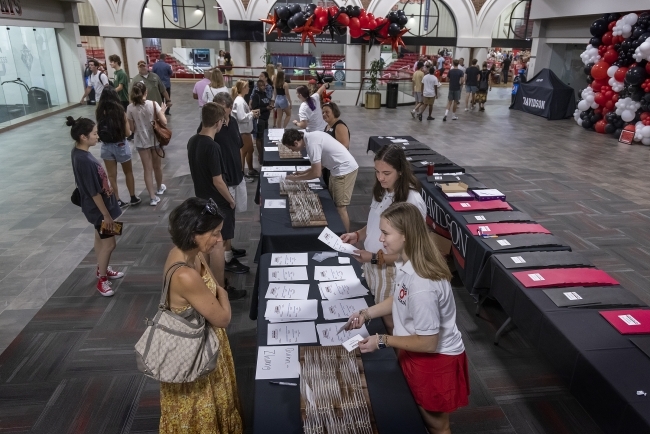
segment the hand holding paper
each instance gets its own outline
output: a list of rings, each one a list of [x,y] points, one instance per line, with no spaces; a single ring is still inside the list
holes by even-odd
[[[357,250],[353,245],[345,243],[341,240],[342,239],[327,227],[325,227],[321,233],[318,238],[320,240],[326,244],[333,249],[339,252],[356,255],[358,254],[354,252]]]

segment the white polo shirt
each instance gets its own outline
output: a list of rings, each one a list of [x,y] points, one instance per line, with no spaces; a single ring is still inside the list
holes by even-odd
[[[393,296],[392,312],[394,323],[393,335],[397,336],[420,335],[438,335],[439,339],[436,353],[448,355],[459,355],[465,350],[461,334],[456,325],[456,307],[450,283],[444,280],[434,281],[423,278],[416,274],[409,260],[405,263],[396,262],[395,286]]]
[[[394,193],[389,193],[385,192],[381,202],[377,202],[373,197],[367,221],[366,232],[366,237],[364,241],[364,249],[370,252],[375,253],[382,249],[383,245],[379,240],[381,234],[380,225],[381,213],[393,203],[394,199]],[[408,197],[406,202],[410,203],[416,206],[421,213],[424,219],[426,219],[426,205],[421,195],[414,190],[410,190]]]
[[[320,96],[316,93],[309,97],[313,102],[316,109],[312,111],[306,101],[301,103],[299,110],[299,117],[300,121],[307,121],[306,131],[310,132],[319,131],[323,131],[327,127],[327,123],[324,121],[321,108]]]
[[[358,165],[356,161],[349,151],[339,142],[328,134],[322,131],[304,132],[304,138],[307,154],[311,164],[320,163],[324,167],[330,170],[332,176],[340,176],[348,174],[358,169]]]

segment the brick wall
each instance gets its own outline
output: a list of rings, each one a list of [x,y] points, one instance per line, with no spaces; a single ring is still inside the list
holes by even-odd
[[[472,2],[474,6],[477,13],[477,15],[483,5],[485,4],[487,0],[472,0]]]

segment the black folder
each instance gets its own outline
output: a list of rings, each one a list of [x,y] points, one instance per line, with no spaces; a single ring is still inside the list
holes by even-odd
[[[641,335],[639,336],[629,337],[629,340],[643,352],[649,357],[650,357],[650,335]]]
[[[480,240],[490,247],[493,250],[498,251],[527,248],[542,247],[567,247],[556,237],[549,234],[518,234],[514,235],[500,236],[496,238],[480,238]]]
[[[526,213],[518,211],[492,211],[488,212],[479,212],[471,214],[463,214],[464,219],[470,224],[493,223],[518,222],[533,222],[532,218]]]
[[[406,147],[408,148],[404,150],[404,153],[407,157],[413,155],[440,155],[436,152],[429,148],[425,148],[423,149],[419,147],[417,148],[419,149],[411,148]]]
[[[437,174],[446,173],[464,173],[466,169],[451,162],[446,163],[442,163],[434,162],[435,167],[433,172]],[[411,163],[411,166],[414,173],[418,174],[427,173],[427,165],[422,165],[418,162],[416,163]],[[428,158],[427,161],[431,161]]]
[[[493,255],[505,268],[510,269],[539,268],[550,267],[548,268],[557,267],[567,268],[570,267],[587,267],[594,266],[585,258],[579,254],[567,251],[558,251],[554,252],[525,252],[509,254],[497,254]]]
[[[405,151],[403,152],[412,151],[430,151],[431,149],[430,147],[422,143],[418,142],[411,142],[407,143],[399,143],[395,145],[401,146],[401,148]]]
[[[588,287],[573,287],[553,288],[543,289],[543,292],[559,307],[593,308],[626,307],[642,307],[646,305],[633,294],[621,286],[615,285],[614,286]]]
[[[487,188],[484,184],[473,177],[473,176],[465,174],[460,175],[456,175],[440,174],[437,173],[431,176],[427,176],[427,181],[431,183],[449,183],[462,182],[466,184],[471,189],[482,189]]]

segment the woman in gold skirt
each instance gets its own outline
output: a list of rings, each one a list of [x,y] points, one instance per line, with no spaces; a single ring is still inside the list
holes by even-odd
[[[195,198],[189,198],[170,214],[169,230],[175,247],[170,251],[165,266],[165,272],[178,263],[184,264],[172,274],[169,290],[169,306],[174,313],[185,315],[192,308],[205,317],[217,334],[220,345],[216,369],[210,374],[190,383],[160,383],[161,413],[159,429],[160,434],[236,434],[244,432],[233,360],[225,328],[231,320],[231,309],[226,290],[217,284],[204,257],[218,244],[222,242],[221,231],[223,220],[214,201]]]

